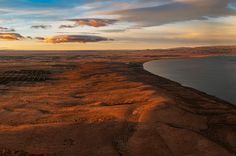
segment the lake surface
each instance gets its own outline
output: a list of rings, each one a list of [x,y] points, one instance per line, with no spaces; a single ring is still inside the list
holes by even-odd
[[[217,57],[197,58],[179,59],[175,59],[161,60],[148,62],[144,64],[144,69],[152,73],[180,83],[184,86],[188,86],[207,93],[208,94],[218,97],[234,104],[236,104],[236,56],[215,56]]]

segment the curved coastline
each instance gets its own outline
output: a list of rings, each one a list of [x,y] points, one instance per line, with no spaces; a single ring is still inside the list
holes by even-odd
[[[205,89],[201,89],[198,87],[199,88],[194,87],[195,84],[195,86],[199,85],[195,83],[193,86],[188,84],[191,84],[192,81],[188,79],[186,80],[183,76],[183,80],[181,80],[177,78],[177,81],[174,77],[176,76],[172,76],[172,78],[170,78],[171,76],[168,77],[169,73],[171,75],[175,74],[170,71],[166,73],[163,73],[163,71],[160,71],[159,74],[156,70],[155,72],[155,64],[151,64],[154,63],[158,63],[158,61],[163,61],[163,60],[150,60],[152,61],[148,61],[144,63],[143,64],[143,69],[148,72],[152,74],[166,79],[170,81],[175,82],[181,85],[186,88],[190,88],[202,93],[206,95],[207,95],[212,98],[213,96],[216,99],[221,100],[223,102],[228,103],[235,106],[234,102],[231,101],[226,99],[213,94]],[[164,60],[164,61],[173,61],[177,59],[179,61],[188,61],[192,59],[197,59],[195,58],[170,58],[172,59],[168,59]],[[202,57],[205,58],[218,57],[220,56],[209,56],[207,57]],[[167,67],[167,72],[168,70],[168,68],[172,68],[170,67]],[[177,62],[179,63],[177,64],[181,63],[180,64],[184,62]],[[167,63],[166,65],[168,66],[168,62]],[[226,57],[228,56],[230,55],[226,55]],[[181,70],[183,69],[179,68],[177,69],[181,69]],[[236,55],[231,55],[234,56]],[[184,71],[187,72],[189,71]],[[173,62],[169,62],[171,63]],[[174,64],[170,64],[172,65]],[[170,69],[172,70],[174,69]],[[183,74],[184,76],[184,73]],[[206,80],[207,82],[207,79]],[[193,81],[194,83],[194,80]]]
[[[153,73],[143,68],[144,70],[144,71],[148,72],[148,73],[153,75],[159,78],[165,79],[167,81],[171,83],[173,83],[182,87],[189,90],[193,91],[202,96],[204,96],[208,98],[212,99],[219,102],[233,106],[235,106],[236,108],[236,106],[228,101],[225,100],[213,95],[210,95],[209,93],[195,89],[195,88],[189,86],[185,86],[178,82],[167,78]],[[146,61],[144,64],[147,63]],[[147,61],[150,62],[152,61]]]

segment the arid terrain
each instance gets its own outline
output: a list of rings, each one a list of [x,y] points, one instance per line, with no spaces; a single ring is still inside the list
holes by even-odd
[[[191,88],[184,87],[177,83],[151,74],[143,70],[143,63],[147,61],[170,58],[203,57],[217,55],[225,55],[236,54],[236,46],[218,47],[183,48],[164,50],[122,51],[67,51],[35,52],[19,51],[0,51],[0,156],[232,156],[236,155],[236,106]]]

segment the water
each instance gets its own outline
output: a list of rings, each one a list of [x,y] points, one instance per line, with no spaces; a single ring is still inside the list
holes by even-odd
[[[216,96],[229,102],[236,104],[236,56],[217,56],[215,57],[199,58],[177,59],[161,60],[148,62],[144,64],[144,69],[152,73],[180,83],[184,86],[188,86],[207,93],[211,95]]]

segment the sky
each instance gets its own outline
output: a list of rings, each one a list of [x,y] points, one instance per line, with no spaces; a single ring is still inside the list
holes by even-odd
[[[213,45],[231,45],[236,44],[236,0],[0,0],[0,50],[95,50],[124,49],[147,49],[164,48],[183,47]]]

